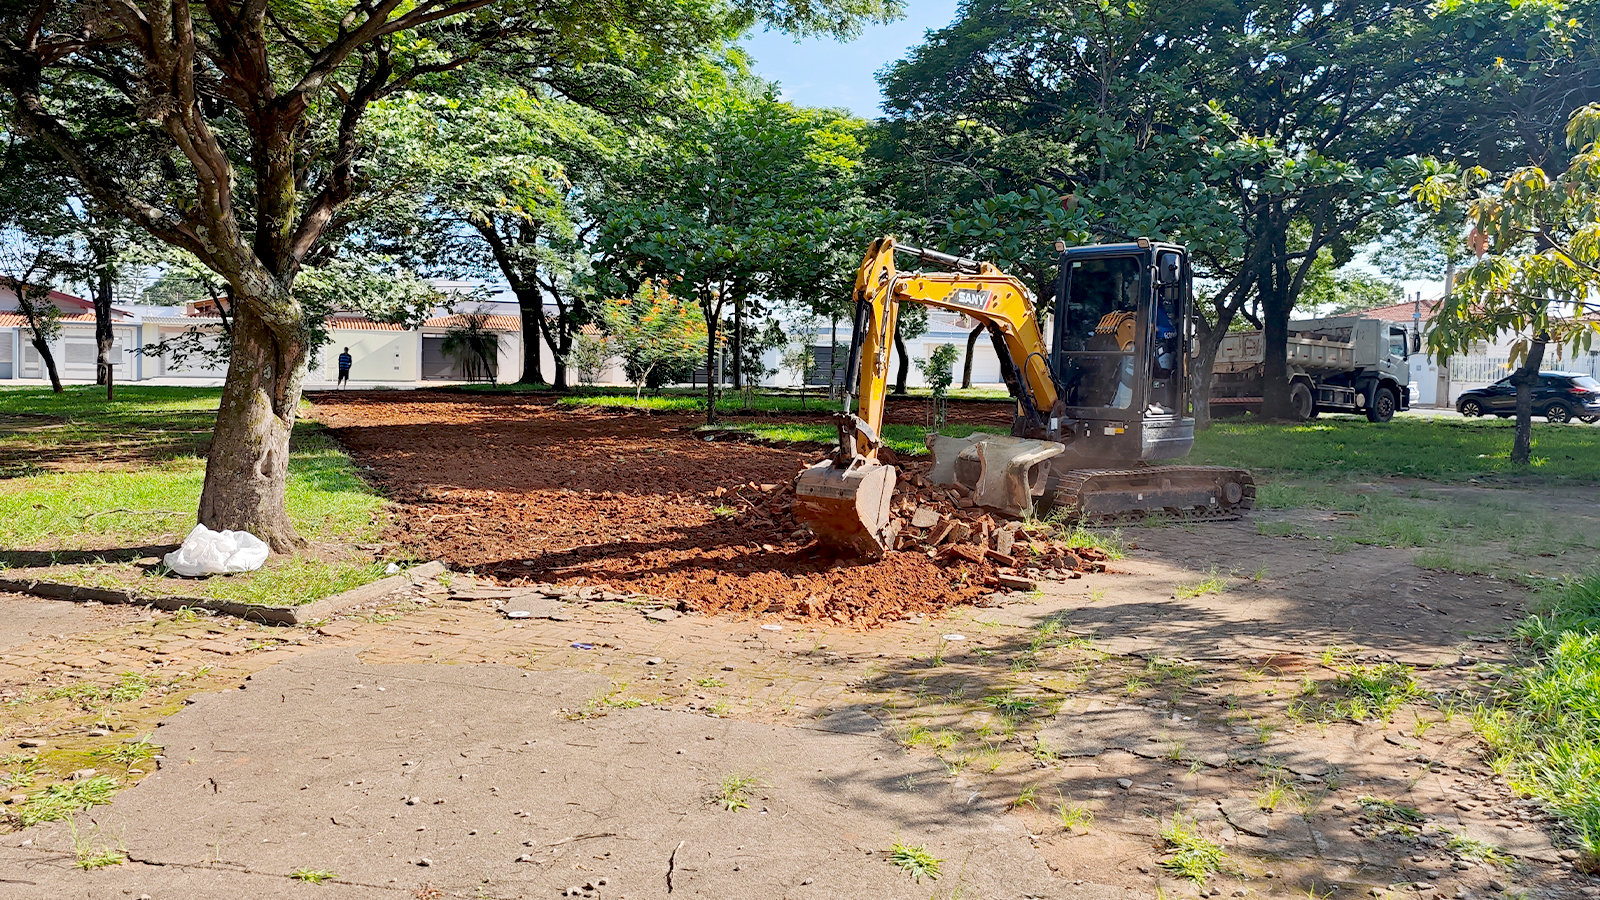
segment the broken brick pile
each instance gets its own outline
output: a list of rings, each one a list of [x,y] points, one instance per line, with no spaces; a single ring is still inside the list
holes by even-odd
[[[1039,578],[1065,579],[1106,571],[1107,554],[1095,547],[1074,547],[1052,536],[1054,527],[1015,520],[976,506],[968,490],[959,485],[936,485],[928,481],[920,466],[901,464],[891,508],[893,517],[886,527],[886,542],[894,552],[923,553],[938,563],[968,562],[993,568],[988,582],[994,587],[1012,590],[1034,590]],[[804,525],[793,519],[794,485],[751,484],[730,492],[751,504],[749,513],[793,524],[795,531],[804,532]]]

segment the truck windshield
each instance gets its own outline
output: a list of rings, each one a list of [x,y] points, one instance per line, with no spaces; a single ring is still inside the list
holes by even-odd
[[[1071,407],[1102,407],[1129,409],[1134,403],[1136,343],[1140,328],[1139,314],[1143,269],[1139,256],[1073,261],[1065,279],[1066,292],[1059,329],[1060,370],[1058,376],[1064,403]]]

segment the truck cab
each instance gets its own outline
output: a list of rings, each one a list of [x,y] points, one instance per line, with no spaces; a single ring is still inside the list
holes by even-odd
[[[1293,321],[1289,325],[1291,378],[1297,374],[1313,388],[1315,403],[1313,414],[1324,411],[1363,413],[1372,421],[1387,421],[1394,413],[1410,408],[1409,373],[1410,337],[1406,327],[1375,318],[1352,315]],[[1349,344],[1349,358],[1334,367],[1319,367],[1307,359],[1296,360],[1296,348],[1317,340]]]

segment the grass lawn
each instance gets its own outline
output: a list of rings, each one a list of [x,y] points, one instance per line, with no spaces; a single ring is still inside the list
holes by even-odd
[[[1524,621],[1517,631],[1529,648],[1522,665],[1508,672],[1497,707],[1478,711],[1477,727],[1493,749],[1496,770],[1506,775],[1514,787],[1544,800],[1565,822],[1595,865],[1600,866],[1600,575],[1553,584],[1541,596],[1540,613]]]
[[[1355,416],[1334,416],[1292,425],[1246,420],[1222,420],[1198,436],[1189,462],[1247,467],[1258,473],[1317,476],[1319,480],[1384,477],[1416,478],[1448,483],[1514,479],[1519,483],[1600,483],[1600,429],[1571,425],[1533,424],[1532,465],[1525,469],[1509,462],[1514,423],[1498,419],[1472,420],[1443,417],[1408,417],[1403,414],[1385,425],[1375,425]]]
[[[260,572],[198,580],[161,576],[134,563],[179,542],[193,525],[204,475],[205,457],[220,389],[119,386],[116,400],[108,404],[99,388],[74,385],[59,396],[43,388],[0,388],[0,549],[0,569],[26,569],[34,577],[102,587],[131,587],[143,593],[193,596],[274,605],[298,605],[380,578],[383,566],[346,548],[351,543],[375,540],[381,527],[383,501],[365,485],[346,456],[315,422],[298,422],[291,445],[287,506],[299,534],[316,543],[315,552],[291,558],[274,557]]]

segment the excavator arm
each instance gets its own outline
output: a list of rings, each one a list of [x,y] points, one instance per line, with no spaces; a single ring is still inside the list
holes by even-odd
[[[1022,283],[993,265],[904,245],[886,237],[873,241],[858,271],[854,289],[855,325],[845,381],[855,387],[847,401],[845,418],[841,423],[841,455],[875,460],[879,445],[888,388],[889,351],[901,303],[910,302],[961,313],[983,325],[994,338],[1003,376],[1017,400],[1024,433],[1043,434],[1055,431],[1047,419],[1058,413],[1057,392],[1049,370],[1045,344],[1031,295]],[[898,271],[895,257],[897,251],[955,270],[933,273]]]

